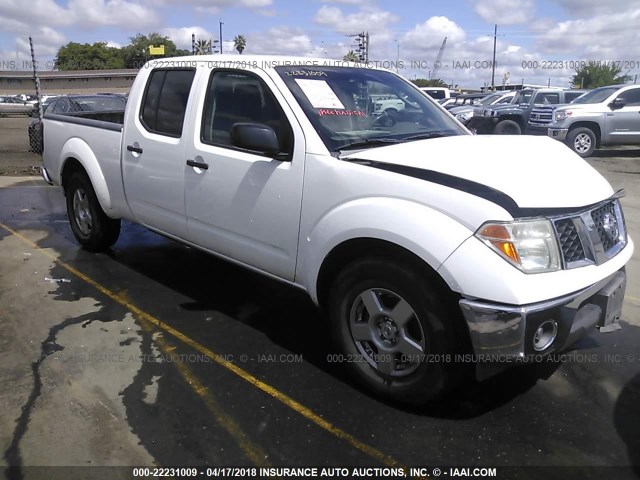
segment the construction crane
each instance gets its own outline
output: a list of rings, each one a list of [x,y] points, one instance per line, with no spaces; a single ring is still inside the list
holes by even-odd
[[[432,70],[431,74],[434,79],[438,78],[437,73],[441,65],[441,61],[443,56],[444,50],[446,46],[447,37],[445,37],[443,41],[434,64],[434,68]]]

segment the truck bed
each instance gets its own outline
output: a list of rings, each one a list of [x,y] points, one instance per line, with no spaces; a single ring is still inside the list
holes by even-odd
[[[120,164],[121,159],[122,135],[124,119],[124,111],[111,111],[97,112],[93,111],[67,114],[52,114],[48,113],[44,115],[44,150],[43,154],[44,164],[51,179],[56,184],[61,185],[62,167],[66,160],[71,158],[80,160],[91,177],[100,171],[105,178],[101,179],[91,178],[99,201],[105,213],[116,218],[128,211],[124,194]],[[95,165],[85,165],[87,163]]]

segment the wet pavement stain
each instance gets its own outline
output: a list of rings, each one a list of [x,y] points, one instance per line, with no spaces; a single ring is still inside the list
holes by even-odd
[[[68,327],[74,325],[83,324],[86,328],[86,325],[96,320],[95,313],[90,313],[77,318],[68,318],[58,324],[51,327],[46,338],[41,344],[41,353],[38,359],[32,363],[31,367],[33,378],[33,388],[27,400],[22,408],[22,412],[20,416],[16,421],[16,425],[9,448],[4,453],[4,458],[9,466],[14,468],[7,469],[6,473],[9,480],[22,480],[24,477],[21,469],[22,463],[22,457],[20,453],[20,443],[28,428],[31,414],[36,402],[41,395],[42,385],[40,370],[42,364],[47,357],[56,352],[64,350],[56,341],[58,334]]]

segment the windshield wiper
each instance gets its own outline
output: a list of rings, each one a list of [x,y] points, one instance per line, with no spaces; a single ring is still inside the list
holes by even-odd
[[[401,139],[401,141],[408,141],[435,138],[451,136],[455,136],[455,133],[448,133],[444,131],[433,131],[431,132],[427,132],[420,134],[407,137]]]
[[[395,139],[389,138],[373,138],[357,142],[350,143],[339,147],[335,150],[345,150],[358,148],[365,147],[371,147],[383,145],[394,144],[404,140]]]

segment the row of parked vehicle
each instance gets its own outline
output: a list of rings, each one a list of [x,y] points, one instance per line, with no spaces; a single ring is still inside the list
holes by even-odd
[[[565,90],[557,88],[533,89],[524,89],[517,92],[496,92],[479,99],[474,95],[464,95],[457,98],[455,102],[444,106],[461,122],[476,134],[538,135],[548,135],[567,144],[573,151],[583,157],[591,156],[594,150],[602,146],[625,145],[640,145],[640,85],[613,85],[590,90]],[[456,103],[464,102],[466,97],[470,105],[457,107]]]
[[[33,110],[34,106],[37,102],[37,98],[33,99],[31,95],[16,95],[8,96],[0,96],[0,117],[20,115],[27,115]]]

